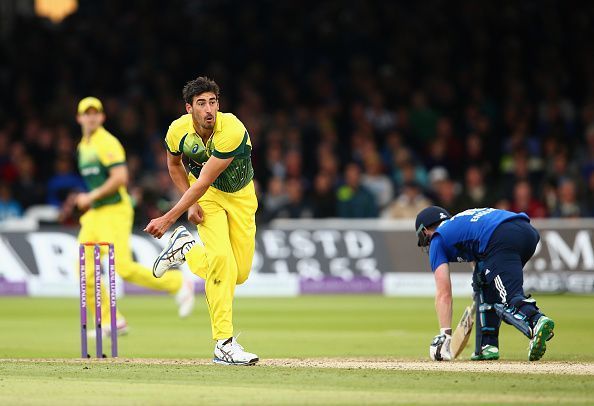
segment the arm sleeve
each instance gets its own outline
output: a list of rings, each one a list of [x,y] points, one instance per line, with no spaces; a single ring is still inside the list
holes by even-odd
[[[179,130],[172,125],[170,125],[167,132],[165,139],[165,146],[169,153],[175,155],[179,155],[183,153],[180,149],[180,144],[181,138],[179,135]]]
[[[124,149],[122,145],[118,139],[112,136],[108,137],[110,138],[106,138],[104,142],[102,142],[98,149],[98,153],[99,159],[101,163],[104,167],[110,168],[114,166],[121,165],[126,163],[126,158]]]
[[[436,234],[432,239],[430,245],[429,254],[432,273],[433,271],[434,273],[438,266],[444,263],[448,263],[447,254],[446,256],[442,235]]]
[[[225,123],[225,127],[218,137],[215,141],[215,147],[212,154],[215,157],[223,159],[237,156],[245,152],[245,150],[249,137],[247,131],[242,123],[235,116],[227,123]]]

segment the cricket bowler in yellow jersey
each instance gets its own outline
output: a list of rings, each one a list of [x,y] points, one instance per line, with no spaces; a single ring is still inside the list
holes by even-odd
[[[77,195],[76,202],[79,209],[86,212],[80,218],[81,227],[78,237],[78,242],[109,242],[114,244],[116,272],[124,280],[147,288],[164,291],[177,295],[180,316],[185,317],[190,313],[194,305],[193,284],[189,281],[183,279],[181,272],[172,272],[165,278],[157,280],[152,275],[151,270],[134,261],[130,247],[130,239],[133,223],[134,211],[126,187],[128,180],[125,152],[119,140],[103,127],[105,116],[101,101],[93,97],[88,97],[81,100],[78,106],[77,122],[81,125],[83,134],[77,149],[79,170],[88,188],[88,192]],[[109,326],[110,314],[106,290],[103,285],[101,290],[102,306],[102,316],[105,326]],[[94,308],[93,267],[88,267],[87,286],[89,308]],[[123,333],[127,330],[127,322],[118,310],[117,318],[118,332]],[[108,335],[108,328],[104,328],[104,332]]]
[[[253,169],[251,161],[251,142],[248,132],[242,122],[232,114],[219,112],[219,86],[204,76],[187,83],[183,90],[187,114],[172,122],[165,138],[168,168],[173,181],[180,191],[184,192],[178,203],[164,216],[152,220],[144,230],[159,239],[184,212],[188,210],[188,219],[198,225],[198,232],[203,244],[197,243],[183,226],[176,228],[167,245],[153,264],[153,272],[156,277],[161,277],[172,267],[186,261],[193,272],[205,280],[206,299],[211,320],[212,336],[216,341],[213,361],[218,364],[235,365],[254,365],[258,360],[258,356],[244,350],[233,335],[232,305],[236,285],[246,281],[250,273],[255,247],[255,213],[258,205],[253,182]],[[187,174],[181,155],[187,156],[189,169]]]

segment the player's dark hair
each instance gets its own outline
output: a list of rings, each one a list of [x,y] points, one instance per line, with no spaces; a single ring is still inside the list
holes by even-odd
[[[182,91],[184,101],[189,104],[192,104],[194,97],[207,92],[211,92],[215,94],[218,100],[220,91],[219,87],[215,81],[208,78],[209,77],[201,76],[193,80],[187,82]]]

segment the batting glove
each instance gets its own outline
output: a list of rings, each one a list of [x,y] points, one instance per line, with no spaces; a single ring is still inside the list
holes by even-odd
[[[451,336],[452,330],[448,328],[449,329],[442,328],[439,335],[435,336],[430,346],[430,359],[437,361],[449,361],[453,359],[451,352]]]

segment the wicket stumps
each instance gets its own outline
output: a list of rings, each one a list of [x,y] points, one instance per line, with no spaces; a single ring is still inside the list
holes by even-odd
[[[94,256],[94,280],[95,314],[96,354],[97,358],[104,358],[107,356],[103,352],[102,338],[101,307],[101,271],[100,246],[108,246],[108,272],[111,326],[111,357],[117,357],[117,331],[116,308],[115,256],[113,243],[103,242],[86,242],[79,245],[80,288],[80,311],[81,333],[81,358],[90,358],[87,345],[87,299],[86,264],[85,248],[89,246],[94,247],[93,258]]]

